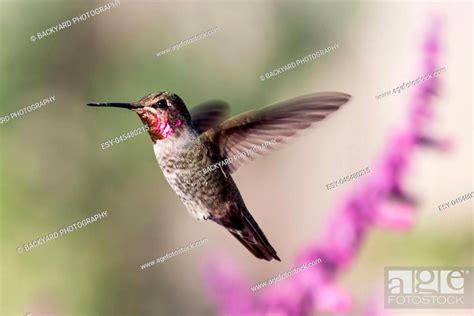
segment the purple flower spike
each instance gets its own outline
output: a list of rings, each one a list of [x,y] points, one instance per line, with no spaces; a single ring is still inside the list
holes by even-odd
[[[440,80],[439,75],[415,85],[410,100],[407,120],[386,141],[387,146],[373,166],[371,172],[346,196],[341,200],[330,215],[327,226],[320,239],[302,246],[296,257],[293,267],[300,267],[319,258],[321,262],[278,282],[266,286],[254,292],[228,257],[215,257],[205,264],[204,275],[208,285],[210,294],[214,299],[219,314],[244,316],[257,315],[293,315],[298,316],[313,315],[315,311],[337,313],[349,313],[354,305],[350,294],[336,286],[337,277],[349,268],[356,258],[364,240],[372,227],[378,227],[402,231],[412,228],[415,221],[416,199],[410,194],[406,185],[406,179],[410,174],[410,167],[416,150],[428,147],[440,150],[447,150],[452,147],[448,140],[439,140],[428,132],[427,126],[433,119],[435,113],[431,103],[434,96],[438,95]],[[439,36],[440,28],[439,20],[435,19],[431,25],[425,41],[422,46],[424,59],[420,71],[420,76],[433,73],[440,69],[438,65],[440,50]],[[363,315],[372,316],[388,315],[376,304],[370,304]]]

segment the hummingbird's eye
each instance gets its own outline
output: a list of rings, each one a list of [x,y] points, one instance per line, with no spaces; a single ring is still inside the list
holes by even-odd
[[[155,108],[156,106],[161,109],[166,109],[168,108],[168,104],[166,100],[164,99],[163,99],[159,101],[155,104]]]

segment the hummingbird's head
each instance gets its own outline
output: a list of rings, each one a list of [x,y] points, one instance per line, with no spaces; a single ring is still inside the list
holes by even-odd
[[[180,129],[191,124],[191,118],[190,114],[181,98],[174,94],[166,92],[157,92],[148,95],[133,103],[89,103],[88,106],[100,106],[125,108],[134,111],[140,118],[142,122],[148,126],[148,132],[154,144],[158,140],[163,140],[180,133]]]

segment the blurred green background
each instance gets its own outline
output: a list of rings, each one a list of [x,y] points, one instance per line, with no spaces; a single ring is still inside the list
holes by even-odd
[[[443,86],[433,130],[455,140],[456,150],[446,156],[427,151],[417,157],[410,186],[420,199],[418,225],[408,233],[378,231],[370,236],[355,265],[340,282],[356,296],[355,314],[383,287],[383,267],[391,265],[472,265],[472,200],[440,213],[437,206],[473,190],[472,102],[472,4],[468,2],[358,2],[164,1],[121,1],[117,7],[32,43],[30,36],[106,3],[93,1],[1,1],[0,11],[1,117],[55,94],[56,102],[0,125],[1,237],[1,315],[169,315],[212,315],[214,310],[198,273],[202,257],[225,248],[249,274],[251,285],[288,270],[299,246],[317,237],[332,206],[356,181],[328,192],[324,185],[370,165],[377,157],[392,126],[402,122],[411,90],[377,101],[375,96],[418,76],[421,39],[432,13],[440,12],[444,20],[443,37]],[[199,223],[192,219],[165,180],[155,160],[150,141],[145,133],[103,151],[99,144],[142,125],[134,113],[118,109],[97,109],[84,106],[91,101],[132,102],[153,91],[172,91],[182,97],[189,107],[212,98],[230,102],[232,115],[306,93],[335,89],[355,96],[349,105],[329,121],[285,147],[242,168],[234,177],[250,210],[283,260],[281,264],[257,261],[223,229],[211,223]],[[18,255],[18,246],[107,209],[107,218]],[[338,50],[265,81],[258,79],[262,74],[339,42]],[[146,270],[138,269],[140,265],[207,236],[208,243]],[[157,58],[156,53],[216,26],[219,32]],[[428,315],[419,310],[390,315]],[[467,311],[458,311],[455,315],[472,315]],[[430,315],[445,314],[433,310]]]

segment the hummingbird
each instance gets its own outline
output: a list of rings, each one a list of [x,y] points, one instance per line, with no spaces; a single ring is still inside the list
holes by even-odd
[[[325,92],[309,94],[244,113],[225,120],[229,107],[227,103],[215,100],[202,103],[189,110],[184,102],[178,95],[168,92],[154,92],[133,103],[90,103],[86,105],[97,107],[113,107],[127,109],[135,112],[147,127],[157,161],[167,181],[183,203],[191,216],[199,220],[210,220],[224,227],[257,258],[269,261],[274,259],[281,261],[274,249],[247,208],[236,184],[231,175],[247,162],[268,151],[278,147],[300,131],[321,121],[337,110],[350,99],[350,95],[338,92]],[[263,152],[252,152],[241,159],[233,159],[227,164],[221,164],[211,172],[201,173],[203,169],[272,139],[272,145]]]

